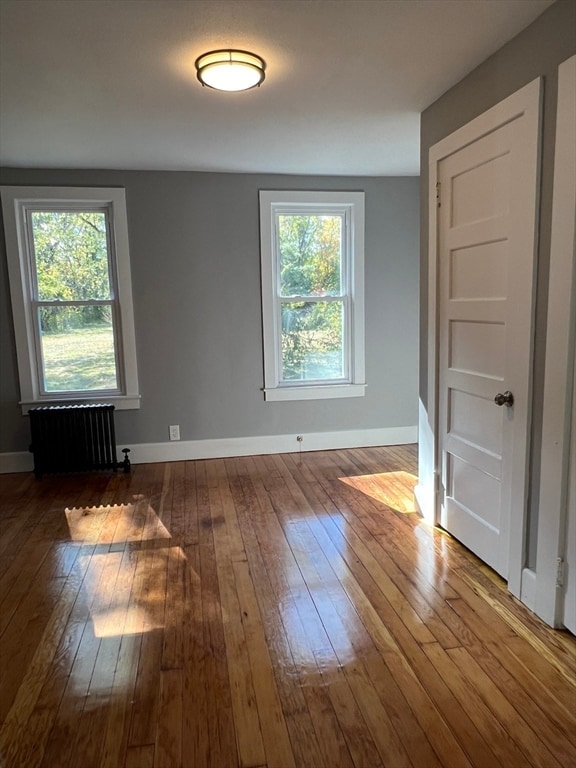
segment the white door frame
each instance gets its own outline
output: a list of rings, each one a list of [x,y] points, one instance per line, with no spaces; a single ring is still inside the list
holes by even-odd
[[[538,78],[430,148],[429,155],[429,235],[428,296],[428,424],[432,431],[432,455],[426,463],[434,467],[435,481],[433,491],[433,507],[434,522],[438,522],[440,509],[439,486],[441,475],[438,414],[439,396],[438,275],[437,187],[439,163],[456,151],[507,123],[520,117],[525,118],[525,139],[533,150],[529,155],[533,160],[533,166],[529,170],[534,181],[533,188],[527,191],[532,197],[530,204],[534,214],[534,230],[532,234],[532,243],[534,263],[537,245],[537,217],[540,157],[541,78]],[[525,484],[511,510],[510,531],[515,533],[510,539],[508,588],[516,597],[520,597],[522,574],[525,557],[528,481],[529,442],[527,438],[521,457],[525,468]],[[530,360],[533,355],[533,326],[529,332]],[[528,403],[527,420],[531,411],[531,385],[530,381]]]
[[[541,473],[537,548],[535,612],[552,626],[561,626],[563,617],[563,591],[557,584],[557,558],[564,558],[568,493],[568,465],[570,450],[570,426],[574,418],[571,412],[574,363],[576,351],[575,329],[576,313],[575,219],[576,197],[576,147],[574,141],[576,122],[576,55],[560,64],[558,75],[558,93],[553,198],[544,395]]]

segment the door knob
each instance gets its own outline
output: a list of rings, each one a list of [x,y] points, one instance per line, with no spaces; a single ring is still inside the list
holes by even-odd
[[[494,401],[496,405],[501,406],[505,405],[511,408],[514,402],[514,397],[511,391],[508,390],[503,393],[499,393],[495,396]]]

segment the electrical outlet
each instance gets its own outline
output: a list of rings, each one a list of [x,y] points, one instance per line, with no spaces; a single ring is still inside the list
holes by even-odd
[[[180,429],[179,425],[173,425],[169,426],[169,431],[170,441],[179,441],[180,439]]]

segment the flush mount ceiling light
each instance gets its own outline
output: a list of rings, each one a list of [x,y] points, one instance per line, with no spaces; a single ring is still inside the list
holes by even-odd
[[[261,57],[246,51],[231,49],[223,49],[209,52],[198,57],[195,63],[198,79],[202,84],[218,90],[229,91],[241,91],[253,88],[260,85],[265,77],[265,62]]]

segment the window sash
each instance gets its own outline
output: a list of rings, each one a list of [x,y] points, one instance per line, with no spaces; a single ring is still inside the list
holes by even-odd
[[[124,369],[121,356],[121,343],[119,329],[119,315],[117,302],[106,300],[75,301],[31,301],[32,315],[34,319],[33,327],[38,391],[43,397],[65,397],[70,394],[76,397],[99,397],[111,395],[120,395],[124,390]],[[64,308],[69,307],[94,307],[96,306],[106,306],[110,307],[113,342],[115,374],[117,386],[113,388],[102,388],[63,390],[48,389],[46,382],[46,368],[44,354],[43,334],[41,328],[41,310],[46,307]]]
[[[37,274],[37,263],[32,214],[36,212],[87,213],[103,213],[105,218],[106,236],[107,265],[109,292],[107,299],[116,301],[118,296],[118,275],[116,267],[116,253],[114,240],[112,236],[113,226],[113,210],[111,204],[99,205],[92,205],[68,203],[65,204],[37,203],[24,203],[21,208],[21,214],[24,220],[26,233],[26,250],[30,283],[30,296],[32,300],[40,301]]]
[[[300,206],[274,206],[274,240],[272,257],[273,261],[274,283],[276,288],[274,300],[276,305],[276,326],[278,330],[275,337],[277,382],[279,387],[326,386],[351,383],[351,317],[350,308],[351,260],[350,256],[351,246],[348,236],[350,229],[350,209],[339,206],[319,205],[304,205]],[[341,218],[340,265],[340,294],[334,295],[303,294],[293,295],[283,294],[281,286],[281,261],[280,216],[324,216]],[[282,350],[282,305],[297,302],[313,303],[340,302],[343,306],[342,347],[343,361],[343,376],[339,378],[326,378],[297,380],[283,378],[284,369]]]
[[[351,369],[350,318],[350,301],[348,296],[334,297],[319,297],[315,296],[307,297],[301,296],[297,297],[284,297],[278,298],[277,307],[277,320],[279,331],[277,339],[278,373],[278,387],[298,387],[331,385],[351,383],[350,374]],[[283,305],[294,303],[337,303],[342,305],[342,342],[343,376],[338,378],[298,379],[287,379],[283,377],[284,369],[282,349],[282,309]]]
[[[117,395],[123,391],[124,375],[119,337],[120,319],[117,284],[117,274],[114,244],[111,235],[111,205],[59,204],[34,203],[22,205],[22,215],[24,219],[27,235],[27,247],[26,251],[30,284],[30,301],[36,362],[35,371],[37,388],[40,395],[47,397],[56,396],[65,397],[70,394],[77,396],[98,396],[110,394]],[[106,236],[106,248],[109,297],[105,299],[71,300],[39,300],[38,267],[32,212],[95,213],[103,213],[105,218]],[[44,354],[43,335],[41,328],[41,307],[79,307],[81,306],[109,306],[111,311],[115,370],[117,384],[116,388],[104,388],[84,390],[50,390],[47,386]]]
[[[276,293],[279,298],[293,298],[290,294],[282,293],[281,268],[280,218],[308,216],[340,218],[341,222],[340,230],[341,236],[339,254],[340,294],[328,294],[336,298],[341,298],[349,293],[350,279],[350,251],[351,245],[348,239],[348,234],[350,230],[349,222],[350,210],[334,210],[316,206],[312,208],[308,206],[297,209],[284,210],[280,208],[275,208],[274,219],[274,228],[275,236],[273,257],[276,277]],[[311,297],[318,296],[318,294],[300,294],[301,297]]]

